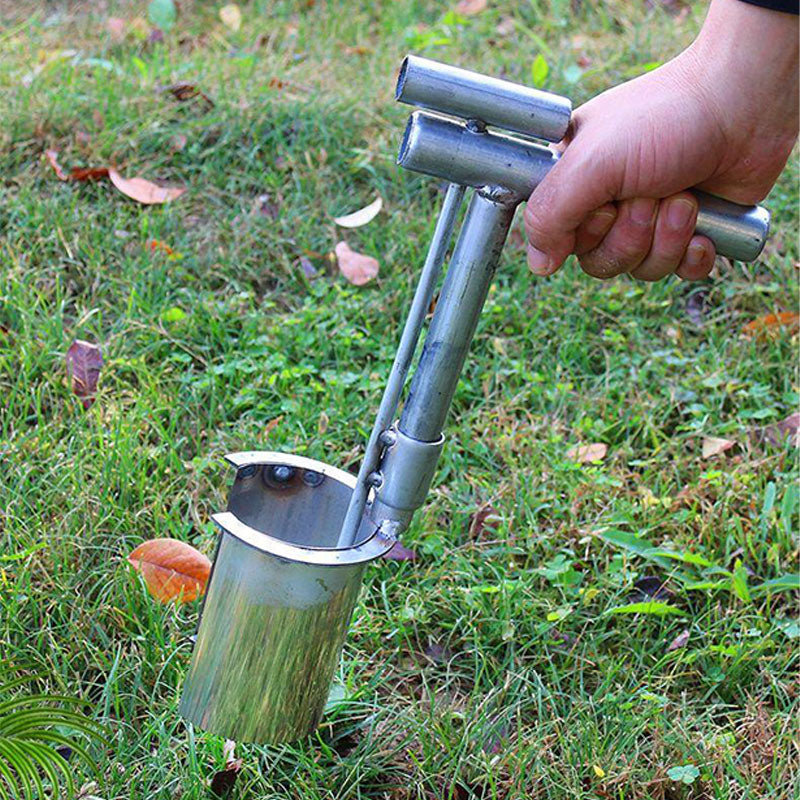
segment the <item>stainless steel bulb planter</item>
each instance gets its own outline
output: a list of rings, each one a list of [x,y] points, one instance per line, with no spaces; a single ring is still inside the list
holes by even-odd
[[[222,531],[180,708],[181,714],[197,726],[234,740],[276,743],[299,738],[314,729],[323,711],[366,564],[388,551],[424,502],[444,443],[443,426],[514,214],[556,162],[558,156],[533,138],[557,142],[567,130],[572,106],[567,99],[410,55],[400,68],[396,99],[428,109],[411,114],[398,155],[399,166],[450,182],[357,478],[318,461],[280,453],[236,453],[227,458],[237,469],[227,512],[213,516]],[[739,206],[697,191],[700,208],[696,230],[712,239],[719,254],[750,262],[758,256],[768,235],[769,215],[763,208]],[[403,409],[397,420],[400,399],[466,188],[473,190]],[[523,135],[526,139],[491,130],[490,126]]]

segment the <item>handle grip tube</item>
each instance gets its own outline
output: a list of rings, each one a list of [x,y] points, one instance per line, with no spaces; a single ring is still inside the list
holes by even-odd
[[[399,166],[472,187],[499,186],[512,191],[520,202],[528,198],[558,160],[558,156],[547,148],[534,143],[477,128],[468,124],[419,111],[410,116],[397,159]],[[763,248],[769,232],[769,212],[761,206],[742,206],[693,189],[699,203],[696,232],[708,237],[714,244],[719,255],[746,262],[755,260]]]

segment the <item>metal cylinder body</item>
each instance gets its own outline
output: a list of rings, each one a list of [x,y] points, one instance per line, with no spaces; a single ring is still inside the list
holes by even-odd
[[[297,739],[313,731],[323,712],[366,564],[389,550],[393,543],[366,521],[360,528],[356,545],[337,550],[336,543],[355,479],[352,475],[310,459],[274,453],[242,453],[228,457],[239,467],[226,512],[213,517],[221,529],[220,542],[207,590],[191,664],[183,689],[179,711],[186,719],[201,728],[236,741],[276,744]]]
[[[396,99],[405,103],[466,119],[475,119],[506,130],[555,142],[560,141],[567,132],[572,112],[571,102],[564,97],[409,54],[402,63],[396,87]]]
[[[495,185],[504,187],[526,200],[557,161],[558,156],[540,145],[491,132],[474,131],[469,125],[422,112],[414,112],[409,120],[398,156],[398,163],[403,167],[450,181],[476,187]],[[693,189],[700,204],[696,230],[713,241],[719,255],[743,261],[753,261],[760,254],[769,233],[769,213],[761,206],[742,206]]]
[[[398,427],[405,435],[424,442],[433,442],[439,439],[492,278],[516,208],[516,199],[493,199],[481,192],[475,192],[469,205],[423,348]]]

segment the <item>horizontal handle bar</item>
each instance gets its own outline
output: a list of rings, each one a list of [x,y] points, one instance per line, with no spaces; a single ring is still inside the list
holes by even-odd
[[[555,142],[560,141],[566,133],[570,122],[572,107],[570,100],[561,96],[409,54],[403,61],[398,78],[395,97],[401,102],[469,120],[475,119],[506,130]]]
[[[473,187],[498,186],[512,191],[522,200],[529,197],[559,158],[556,154],[541,145],[496,133],[478,130],[464,123],[419,111],[411,114],[397,159],[399,165],[405,168],[444,179],[450,182]],[[692,189],[699,202],[696,232],[711,239],[719,255],[746,262],[756,260],[764,245],[769,231],[769,212],[761,206],[744,206]]]

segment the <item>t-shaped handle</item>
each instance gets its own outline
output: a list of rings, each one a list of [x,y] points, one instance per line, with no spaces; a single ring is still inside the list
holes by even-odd
[[[486,124],[552,141],[562,138],[568,126],[572,106],[566,98],[409,55],[401,67],[396,94],[398,100],[462,119],[456,120],[422,112],[414,112],[409,121],[398,155],[398,164],[409,169],[438,177],[457,184],[476,187],[501,187],[514,193],[521,201],[527,199],[559,158],[550,149],[530,141],[485,130]],[[699,202],[696,232],[708,237],[714,244],[718,254],[746,262],[755,260],[763,248],[769,232],[770,213],[761,206],[744,206],[692,189]]]

